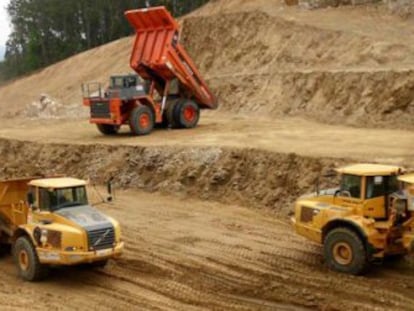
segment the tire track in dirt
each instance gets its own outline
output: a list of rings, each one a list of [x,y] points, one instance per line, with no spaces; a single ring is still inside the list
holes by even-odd
[[[296,236],[288,225],[266,211],[250,210],[233,205],[228,206],[215,203],[169,197],[160,195],[121,191],[115,204],[98,207],[121,221],[126,248],[124,255],[119,261],[111,261],[106,268],[91,271],[77,268],[53,270],[51,278],[40,284],[25,283],[16,278],[10,256],[1,260],[0,271],[4,276],[0,284],[0,302],[14,310],[24,309],[34,303],[41,309],[46,307],[51,310],[72,310],[93,309],[99,306],[100,310],[125,310],[133,308],[144,310],[302,310],[307,308],[325,310],[411,310],[414,303],[410,289],[414,287],[414,280],[398,269],[388,266],[375,269],[367,277],[354,277],[330,272],[323,266],[320,248]],[[18,300],[22,295],[27,300]]]
[[[162,231],[152,230],[147,241],[141,241],[133,246],[139,249],[140,243],[152,245],[141,253],[142,261],[154,260],[163,269],[174,267],[169,273],[181,275],[181,280],[204,293],[222,293],[230,297],[250,297],[265,301],[282,301],[290,304],[295,303],[308,307],[319,308],[323,305],[337,306],[340,310],[350,308],[370,310],[384,305],[383,298],[387,301],[385,309],[397,309],[403,306],[410,306],[413,300],[389,289],[380,281],[367,278],[355,278],[331,273],[322,267],[320,249],[294,236],[286,225],[270,223],[264,225],[261,219],[254,222],[247,216],[237,217],[237,212],[220,214],[227,226],[217,226],[215,210],[193,211],[198,217],[188,217],[183,220],[179,216],[177,220],[169,206],[167,214],[175,220],[173,224],[157,209],[157,221],[152,224],[155,228],[163,227]],[[263,243],[255,243],[255,235],[251,228],[247,229],[248,234],[241,228],[250,226],[261,232],[261,236],[268,236],[268,248],[263,250]],[[185,227],[189,234],[195,232],[196,228],[208,228],[208,232],[200,232],[191,238],[183,239],[181,231]],[[228,239],[225,233],[237,236],[240,241]],[[189,206],[183,203],[184,208],[179,208],[178,216]],[[212,230],[220,239],[211,238]],[[176,227],[178,232],[171,231],[171,226]],[[134,231],[137,224],[127,230]],[[344,281],[353,286],[343,286]],[[229,231],[229,226],[238,229]],[[160,234],[164,230],[170,234]],[[293,242],[294,248],[289,247]],[[191,241],[189,245],[184,241]],[[378,289],[371,289],[370,285]],[[210,301],[207,297],[203,301]],[[282,232],[284,235],[277,238]],[[273,252],[270,248],[274,245]]]

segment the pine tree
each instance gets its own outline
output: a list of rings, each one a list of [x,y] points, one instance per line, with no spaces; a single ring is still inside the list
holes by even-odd
[[[0,81],[13,78],[33,71],[61,60],[80,52],[132,34],[133,31],[123,16],[125,10],[146,7],[146,0],[73,0],[69,1],[55,0],[11,0],[7,8],[12,26],[12,32],[7,42],[6,47],[5,61],[0,63]],[[164,5],[176,16],[180,16],[193,10],[209,0],[148,0],[152,6]]]

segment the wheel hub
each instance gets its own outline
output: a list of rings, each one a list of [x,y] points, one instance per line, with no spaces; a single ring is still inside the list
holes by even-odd
[[[340,242],[335,245],[333,251],[334,258],[339,264],[344,265],[348,265],[352,262],[353,256],[352,247],[351,249],[350,245],[344,242]]]
[[[196,116],[196,112],[194,108],[190,106],[186,107],[185,108],[183,114],[186,121],[190,122],[194,121],[194,120]]]
[[[139,124],[141,128],[145,129],[149,127],[150,125],[150,116],[147,114],[142,114],[139,118]]]
[[[19,254],[19,264],[21,268],[23,271],[27,271],[29,268],[29,260],[27,252],[25,250],[21,250]]]

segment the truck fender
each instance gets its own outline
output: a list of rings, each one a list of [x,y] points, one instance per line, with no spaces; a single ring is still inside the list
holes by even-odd
[[[325,224],[322,230],[322,242],[324,242],[325,238],[329,232],[333,229],[341,227],[349,229],[355,232],[359,237],[364,244],[366,249],[369,254],[375,253],[375,249],[369,242],[369,237],[370,233],[361,224],[357,219],[334,219]]]
[[[33,236],[33,232],[30,232],[29,228],[23,227],[19,227],[15,232],[12,238],[13,243],[15,243],[19,237],[25,236],[29,237],[33,244],[35,245],[37,244],[34,240]]]

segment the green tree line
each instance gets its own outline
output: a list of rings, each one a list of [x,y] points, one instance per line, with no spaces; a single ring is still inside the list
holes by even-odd
[[[164,5],[177,17],[192,11],[207,2],[208,0],[72,0],[11,0],[7,8],[8,15],[11,21],[12,31],[8,39],[6,46],[5,60],[0,63],[0,81],[8,80],[34,71],[78,53],[131,34],[133,30],[124,17],[124,11],[144,7],[148,4],[152,6]]]

